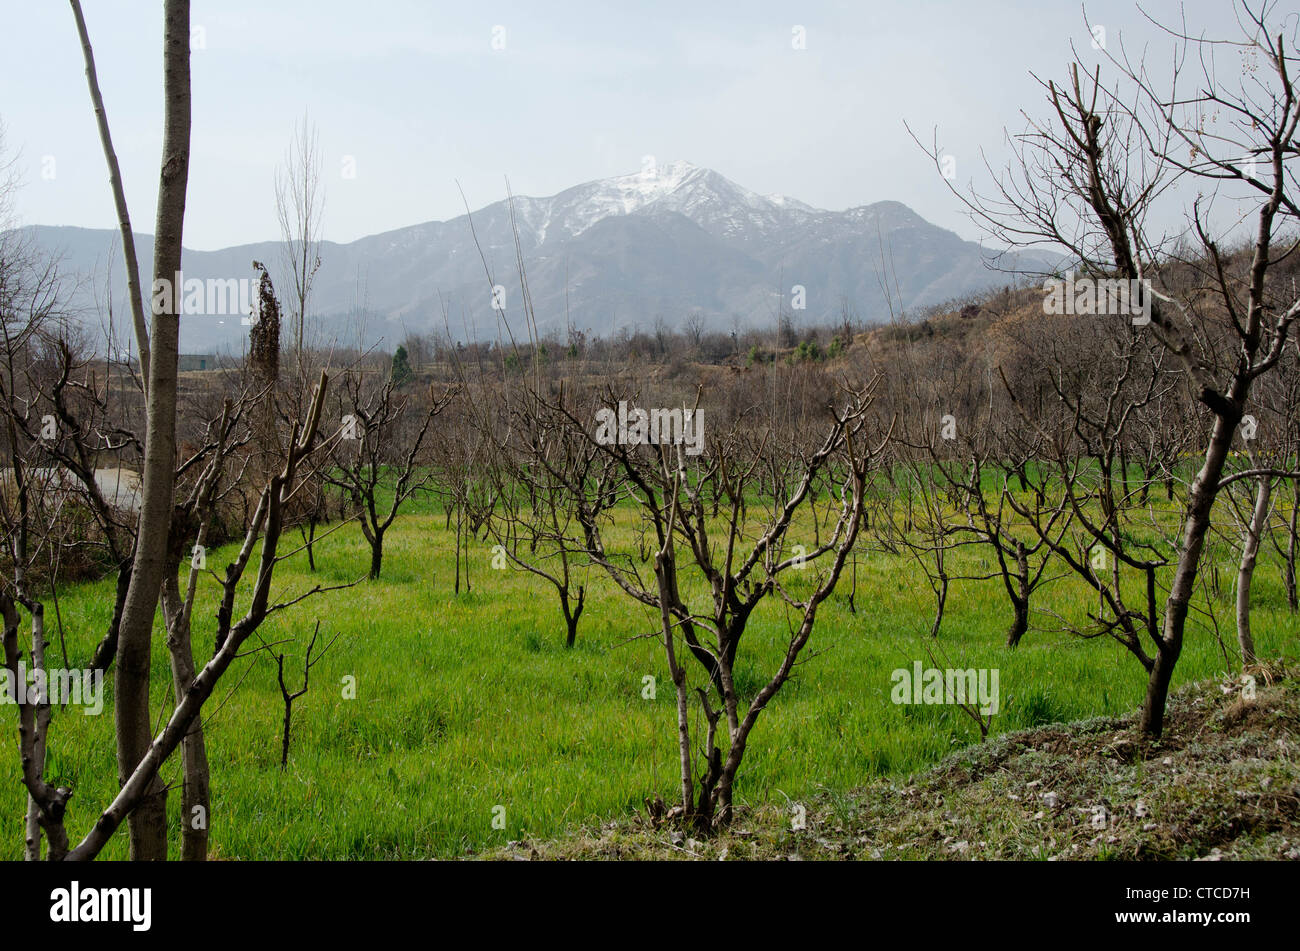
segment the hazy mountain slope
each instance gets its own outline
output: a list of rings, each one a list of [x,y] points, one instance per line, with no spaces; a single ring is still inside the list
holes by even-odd
[[[602,336],[633,325],[648,329],[659,316],[675,327],[691,312],[700,312],[713,327],[774,323],[782,294],[788,310],[794,285],[803,286],[807,308],[793,313],[797,325],[836,319],[845,301],[866,321],[887,320],[891,308],[915,309],[1009,282],[1009,275],[985,267],[988,257],[979,246],[931,224],[900,203],[887,201],[836,212],[817,210],[788,197],[757,195],[711,170],[676,161],[652,171],[581,184],[549,197],[519,197],[485,206],[471,216],[415,225],[341,244],[325,242],[312,305],[321,333],[347,343],[384,341],[391,345],[406,332],[442,332],[473,338],[497,336],[499,315],[491,307],[491,283],[505,287],[506,319],[522,332],[521,291],[516,271],[515,228],[525,261],[538,327],[563,335],[567,324]],[[105,275],[111,263],[117,325],[125,328],[124,280],[114,231],[36,226],[36,240],[62,253],[65,270],[82,276],[75,302],[96,323],[95,301],[103,302]],[[266,262],[283,293],[289,284],[277,242],[263,242],[208,252],[185,251],[185,278],[252,278],[251,261]],[[182,330],[182,348],[191,352],[241,348],[244,332],[233,315],[186,315]],[[152,237],[137,235],[142,274],[152,273]]]

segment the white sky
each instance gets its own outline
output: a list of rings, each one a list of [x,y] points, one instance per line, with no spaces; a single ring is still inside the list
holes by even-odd
[[[319,127],[326,181],[325,238],[339,241],[463,213],[458,180],[473,209],[504,197],[506,176],[517,195],[549,195],[580,182],[638,170],[645,155],[706,166],[759,193],[779,192],[831,210],[892,198],[968,238],[979,238],[930,162],[905,132],[904,119],[927,141],[937,126],[941,148],[956,157],[958,181],[981,180],[980,150],[1004,160],[1003,130],[1022,128],[1021,107],[1042,116],[1045,106],[1030,71],[1059,79],[1074,43],[1090,56],[1088,23],[1104,26],[1108,42],[1165,51],[1171,46],[1130,0],[1095,0],[1085,13],[1076,2],[892,0],[708,3],[629,0],[559,3],[290,0],[194,0],[192,18],[205,44],[193,54],[193,151],[184,244],[200,250],[277,238],[272,183],[296,119],[306,110]],[[112,228],[116,222],[70,9],[59,0],[0,0],[0,116],[26,182],[16,201],[22,223]],[[83,0],[136,231],[152,232],[161,138],[161,5],[154,0]],[[1227,0],[1197,0],[1184,6],[1190,23],[1220,36],[1236,29]],[[1180,5],[1150,0],[1147,12],[1172,22]],[[793,27],[806,30],[806,50],[792,49]],[[342,177],[345,156],[355,157],[356,178]],[[496,26],[504,27],[505,49],[491,48]]]

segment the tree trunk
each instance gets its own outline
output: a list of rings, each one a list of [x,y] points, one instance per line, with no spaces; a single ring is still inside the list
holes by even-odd
[[[196,716],[181,742],[182,773],[181,844],[182,861],[207,861],[210,818],[210,774],[202,718]],[[179,567],[179,562],[169,568],[164,581],[162,596],[163,611],[168,623],[168,644],[176,703],[180,704],[197,674],[193,654],[190,618],[186,615],[176,573]]]
[[[306,552],[308,557],[309,571],[313,573],[316,571],[316,564],[314,558],[314,543],[318,520],[315,509],[309,518],[306,540]]]
[[[383,531],[378,531],[373,534],[371,542],[371,560],[369,578],[372,580],[378,580],[380,576],[383,556]]]
[[[1016,578],[1020,594],[1010,593],[1014,614],[1012,624],[1008,631],[1007,644],[1009,648],[1016,648],[1028,628],[1030,589],[1028,555],[1023,541],[1016,539],[1016,563],[1017,569]]]
[[[1006,646],[1010,648],[1017,647],[1023,635],[1027,632],[1029,615],[1028,606],[1028,600],[1013,596],[1012,600],[1014,612],[1012,623],[1008,631]]]
[[[949,579],[945,571],[941,570],[939,576],[939,585],[935,592],[937,601],[935,617],[931,627],[930,636],[937,639],[939,635],[945,611],[949,585]]]
[[[857,588],[856,551],[853,551],[851,573],[852,579],[850,591],[847,603],[852,614],[856,616],[856,611],[855,600]]]
[[[1255,663],[1255,651],[1250,621],[1250,609],[1251,585],[1261,539],[1269,513],[1272,479],[1266,475],[1258,479],[1256,498],[1251,518],[1246,526],[1238,576],[1236,606],[1237,633],[1244,667]]]
[[[169,306],[153,307],[146,429],[138,541],[119,634],[115,696],[119,783],[126,784],[151,743],[150,672],[153,625],[160,594],[173,507],[179,310],[183,288],[173,286]],[[174,284],[181,265],[182,237],[188,175],[190,127],[190,14],[188,0],[164,0],[164,65],[165,111],[164,137],[156,222],[154,278]],[[165,789],[155,773],[149,784],[149,791],[129,818],[131,858],[138,860],[165,860],[167,856]]]
[[[455,570],[455,574],[454,593],[460,594],[461,560],[462,521],[459,503],[458,502],[456,514],[456,540],[455,557],[456,561]]]
[[[1179,652],[1171,649],[1163,643],[1157,648],[1156,656],[1148,677],[1148,685],[1141,712],[1139,727],[1141,733],[1151,738],[1158,739],[1161,735],[1163,728],[1163,718],[1173,671],[1177,661]]]
[[[285,705],[282,728],[282,746],[281,769],[283,770],[287,767],[290,745],[291,726],[292,714],[292,699],[286,700]]]
[[[1234,419],[1227,415],[1217,416],[1212,437],[1206,451],[1205,462],[1195,478],[1189,492],[1184,537],[1164,613],[1162,634],[1149,675],[1139,726],[1140,732],[1151,738],[1159,738],[1163,729],[1163,720],[1170,684],[1181,650],[1186,620],[1212,509],[1219,490],[1218,485],[1240,414],[1236,413]]]
[[[108,631],[97,647],[91,661],[91,669],[106,672],[116,656],[122,613],[129,588],[132,571],[133,556],[128,556],[119,564],[118,569],[114,608]]]
[[[562,608],[566,623],[567,634],[566,639],[566,648],[571,648],[575,645],[579,621],[585,607],[585,589],[580,586],[576,601],[576,608],[571,608],[570,601],[567,590],[561,589],[561,595]]]
[[[655,560],[655,572],[658,584],[658,596],[661,618],[661,629],[664,639],[667,660],[675,691],[677,713],[680,778],[683,808],[689,816],[693,809],[693,776],[691,761],[689,699],[685,668],[677,661],[674,643],[675,626],[669,609],[671,589],[676,580],[669,577],[675,572],[675,562],[667,546],[671,544],[671,530],[663,550],[657,553]]]
[[[43,781],[44,777],[48,732],[51,715],[47,686],[45,696],[37,700],[32,755],[39,776]],[[41,857],[42,827],[40,822],[41,808],[29,793],[27,803],[25,841],[25,860],[39,861]],[[45,668],[44,614],[42,605],[36,602],[31,613],[32,621],[32,670]]]
[[[1300,480],[1293,481],[1293,498],[1292,509],[1288,527],[1288,546],[1284,561],[1284,579],[1289,609],[1293,613],[1300,609],[1300,602],[1297,595],[1297,583],[1296,566],[1298,545],[1297,540],[1297,517],[1300,512]]]

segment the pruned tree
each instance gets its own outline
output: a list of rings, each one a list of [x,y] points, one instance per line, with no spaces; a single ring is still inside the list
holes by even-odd
[[[535,398],[526,386],[518,391],[490,386],[477,386],[472,415],[481,431],[498,437],[482,471],[487,491],[467,494],[465,498],[495,544],[493,557],[546,581],[555,589],[565,626],[565,647],[573,647],[587,600],[588,559],[583,554],[599,520],[613,502],[610,468],[602,452],[584,435],[569,429],[564,413]],[[567,405],[563,387],[557,388],[554,398],[561,407]],[[485,390],[495,392],[497,399],[490,399]]]
[[[335,445],[334,464],[326,476],[328,482],[345,492],[360,519],[363,534],[371,550],[369,578],[379,579],[382,568],[384,538],[403,504],[426,485],[429,470],[421,452],[433,422],[459,391],[453,384],[439,393],[431,384],[426,401],[410,413],[412,396],[399,396],[396,383],[390,379],[376,385],[372,375],[355,370],[345,373],[337,406],[342,436]],[[391,490],[391,497],[385,499],[385,493]]]
[[[283,771],[287,766],[290,746],[293,706],[294,702],[304,696],[309,690],[311,669],[326,655],[337,639],[337,634],[322,645],[319,651],[316,650],[320,629],[320,623],[318,619],[303,657],[302,676],[302,686],[293,691],[286,682],[284,667],[286,656],[284,652],[277,652],[275,656],[277,667],[277,679],[284,708],[282,723],[282,737],[280,766]]]
[[[752,732],[760,716],[790,678],[812,634],[819,608],[836,586],[862,523],[869,472],[889,435],[871,428],[871,384],[844,388],[835,406],[825,406],[818,415],[820,438],[810,445],[802,430],[781,428],[749,416],[702,441],[700,455],[687,454],[682,443],[643,445],[598,440],[592,419],[564,409],[571,433],[584,433],[620,471],[614,490],[637,511],[654,569],[646,576],[637,557],[610,548],[600,522],[595,522],[585,554],[605,571],[625,595],[652,610],[676,697],[681,804],[674,812],[701,830],[727,824],[733,819],[735,782]],[[788,630],[780,662],[753,695],[737,684],[736,666],[745,630],[756,609],[770,597],[788,610]],[[691,714],[694,696],[704,713],[703,772],[696,786]],[[715,485],[726,503],[717,520],[711,518],[706,500]],[[813,529],[813,499],[821,494],[831,498]],[[817,539],[797,552],[792,549],[791,533]],[[693,658],[705,678],[693,688],[688,666]]]

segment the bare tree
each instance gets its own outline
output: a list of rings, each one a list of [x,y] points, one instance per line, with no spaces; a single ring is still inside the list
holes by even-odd
[[[475,400],[468,401],[481,432],[499,434],[482,475],[490,491],[466,494],[465,500],[495,543],[494,558],[503,568],[507,564],[545,580],[555,589],[565,624],[565,647],[574,647],[587,596],[587,559],[583,554],[595,526],[614,498],[609,486],[610,472],[603,454],[584,436],[566,426],[566,416],[534,398],[528,387],[515,394],[506,387],[489,387],[477,387]],[[499,399],[489,399],[487,390],[495,391]],[[565,400],[562,391],[554,399]]]
[[[52,858],[90,859],[96,857],[120,825],[150,796],[159,768],[183,741],[220,679],[240,653],[240,649],[270,615],[283,610],[311,596],[331,589],[319,585],[284,602],[271,602],[275,568],[288,554],[279,553],[286,507],[297,489],[300,467],[305,467],[318,447],[316,440],[328,380],[322,375],[308,417],[293,427],[283,468],[263,489],[235,560],[227,568],[222,582],[223,592],[217,613],[219,650],[188,685],[160,733],[147,745],[144,755],[111,803],[104,809],[82,841],[63,856],[51,854]],[[236,619],[233,605],[254,549],[260,550],[247,610]]]
[[[49,858],[94,858],[122,822],[129,822],[133,858],[163,860],[167,853],[165,794],[157,770],[178,745],[185,744],[186,805],[206,796],[206,762],[196,721],[202,705],[244,641],[268,615],[300,599],[272,606],[269,599],[285,507],[295,495],[297,474],[313,450],[326,385],[323,374],[307,417],[294,425],[281,470],[271,477],[248,524],[239,556],[227,569],[218,619],[221,630],[217,655],[196,674],[188,641],[188,622],[193,601],[195,574],[184,597],[174,585],[186,521],[176,518],[176,480],[187,472],[199,474],[180,513],[199,518],[200,539],[214,493],[225,473],[233,429],[230,424],[242,411],[225,407],[214,444],[177,465],[177,366],[181,288],[179,281],[190,140],[189,4],[184,0],[166,0],[164,7],[164,131],[155,241],[152,322],[146,338],[137,320],[142,365],[148,360],[140,517],[134,537],[130,574],[116,627],[116,738],[120,791],[78,846],[70,849],[63,821],[71,789],[50,790],[36,770],[26,768],[23,777],[50,845]],[[165,604],[177,704],[163,732],[153,737],[149,697],[152,629],[161,595]],[[73,3],[109,168],[115,166],[83,20]],[[235,622],[234,597],[258,539],[262,551],[249,610]],[[20,741],[26,758],[34,754],[32,720],[40,723],[40,709],[20,709]],[[17,661],[13,612],[6,609],[5,662],[12,667]],[[186,836],[182,853],[197,859],[206,851],[206,836]],[[41,636],[39,604],[32,599],[33,632]],[[123,228],[130,233],[123,202],[118,204]],[[63,456],[85,466],[75,451]]]
[[[306,316],[312,285],[320,265],[320,236],[324,205],[324,190],[321,173],[321,159],[316,127],[305,113],[300,123],[296,123],[285,158],[284,166],[277,169],[275,183],[276,210],[282,237],[286,267],[291,277],[292,307],[288,322],[294,361],[300,363],[304,355]]]
[[[336,445],[333,469],[327,475],[328,482],[345,492],[360,517],[363,533],[371,548],[370,579],[378,579],[382,568],[384,537],[403,504],[426,484],[427,469],[420,454],[433,421],[458,392],[454,386],[436,394],[432,384],[415,420],[406,415],[412,397],[400,397],[391,378],[376,386],[364,372],[350,371],[343,380],[339,408],[343,436]],[[391,484],[393,494],[386,507],[383,503],[382,492]]]
[[[1102,82],[1100,64],[1089,75],[1075,62],[1066,88],[1045,82],[1052,115],[1015,139],[1016,160],[991,197],[967,199],[969,207],[1004,247],[1054,243],[1079,262],[1085,278],[1140,282],[1147,301],[1141,333],[1166,348],[1180,366],[1197,401],[1211,416],[1202,465],[1187,494],[1172,578],[1159,623],[1148,626],[1152,656],[1139,730],[1150,737],[1161,734],[1170,682],[1179,657],[1214,503],[1226,480],[1258,476],[1225,472],[1230,450],[1257,380],[1277,367],[1300,304],[1292,289],[1271,278],[1279,230],[1296,219],[1293,142],[1300,117],[1293,41],[1271,23],[1273,4],[1240,4],[1242,37],[1222,41],[1167,28],[1177,45],[1171,78],[1158,80],[1123,51],[1101,53],[1120,78],[1113,86]],[[1212,314],[1200,294],[1169,279],[1179,254],[1151,230],[1148,213],[1156,199],[1183,183],[1216,189],[1212,199],[1234,205],[1233,217],[1253,217],[1253,246],[1243,273],[1231,271],[1201,199],[1193,200],[1189,213],[1217,307]],[[1265,69],[1244,71],[1235,89],[1219,78],[1213,64],[1220,49],[1242,54]],[[1179,86],[1188,52],[1204,66],[1196,91],[1184,92]],[[1218,127],[1205,122],[1207,114],[1223,109],[1230,118]]]
[[[705,327],[705,319],[702,312],[695,310],[688,314],[682,325],[684,333],[693,353],[698,354],[703,338]]]
[[[164,0],[164,135],[155,229],[153,313],[149,338],[150,355],[141,511],[133,567],[119,627],[115,695],[119,780],[125,787],[151,748],[150,683],[152,628],[162,585],[173,504],[180,299],[182,288],[172,286],[181,268],[182,239],[190,150],[190,10],[188,0]],[[131,856],[141,860],[166,860],[165,789],[155,773],[142,780],[150,791],[130,816]]]
[[[276,652],[277,678],[284,707],[282,723],[281,770],[286,769],[289,755],[293,706],[294,702],[306,694],[309,688],[311,670],[326,654],[337,639],[337,634],[323,645],[318,653],[316,649],[321,623],[317,619],[311,639],[304,654],[303,664],[302,685],[298,690],[291,690],[285,680],[284,663],[286,658],[283,652]]]
[[[620,472],[616,492],[636,506],[653,565],[653,579],[644,577],[634,557],[608,548],[601,525],[595,522],[585,554],[601,567],[627,596],[653,610],[676,698],[681,802],[675,813],[702,830],[732,821],[734,784],[751,734],[761,714],[790,677],[812,633],[819,607],[835,588],[862,521],[868,471],[889,436],[870,432],[869,413],[871,386],[846,389],[840,406],[821,410],[821,441],[809,445],[803,431],[747,418],[708,438],[698,457],[685,454],[682,444],[643,445],[599,439],[592,420],[566,410],[570,428],[596,443]],[[762,601],[774,595],[789,610],[789,630],[781,662],[753,696],[736,683],[735,667],[747,622]],[[813,498],[825,493],[834,500],[817,519],[816,540],[799,552],[788,547],[796,513],[814,513]],[[705,716],[704,773],[695,786],[690,711],[694,693]],[[704,684],[691,689],[686,653],[695,659],[705,674]],[[697,604],[686,581],[688,572],[703,581],[704,601]],[[715,490],[727,507],[716,522],[706,501]],[[805,583],[793,583],[810,564],[815,568],[823,557],[830,563]]]

